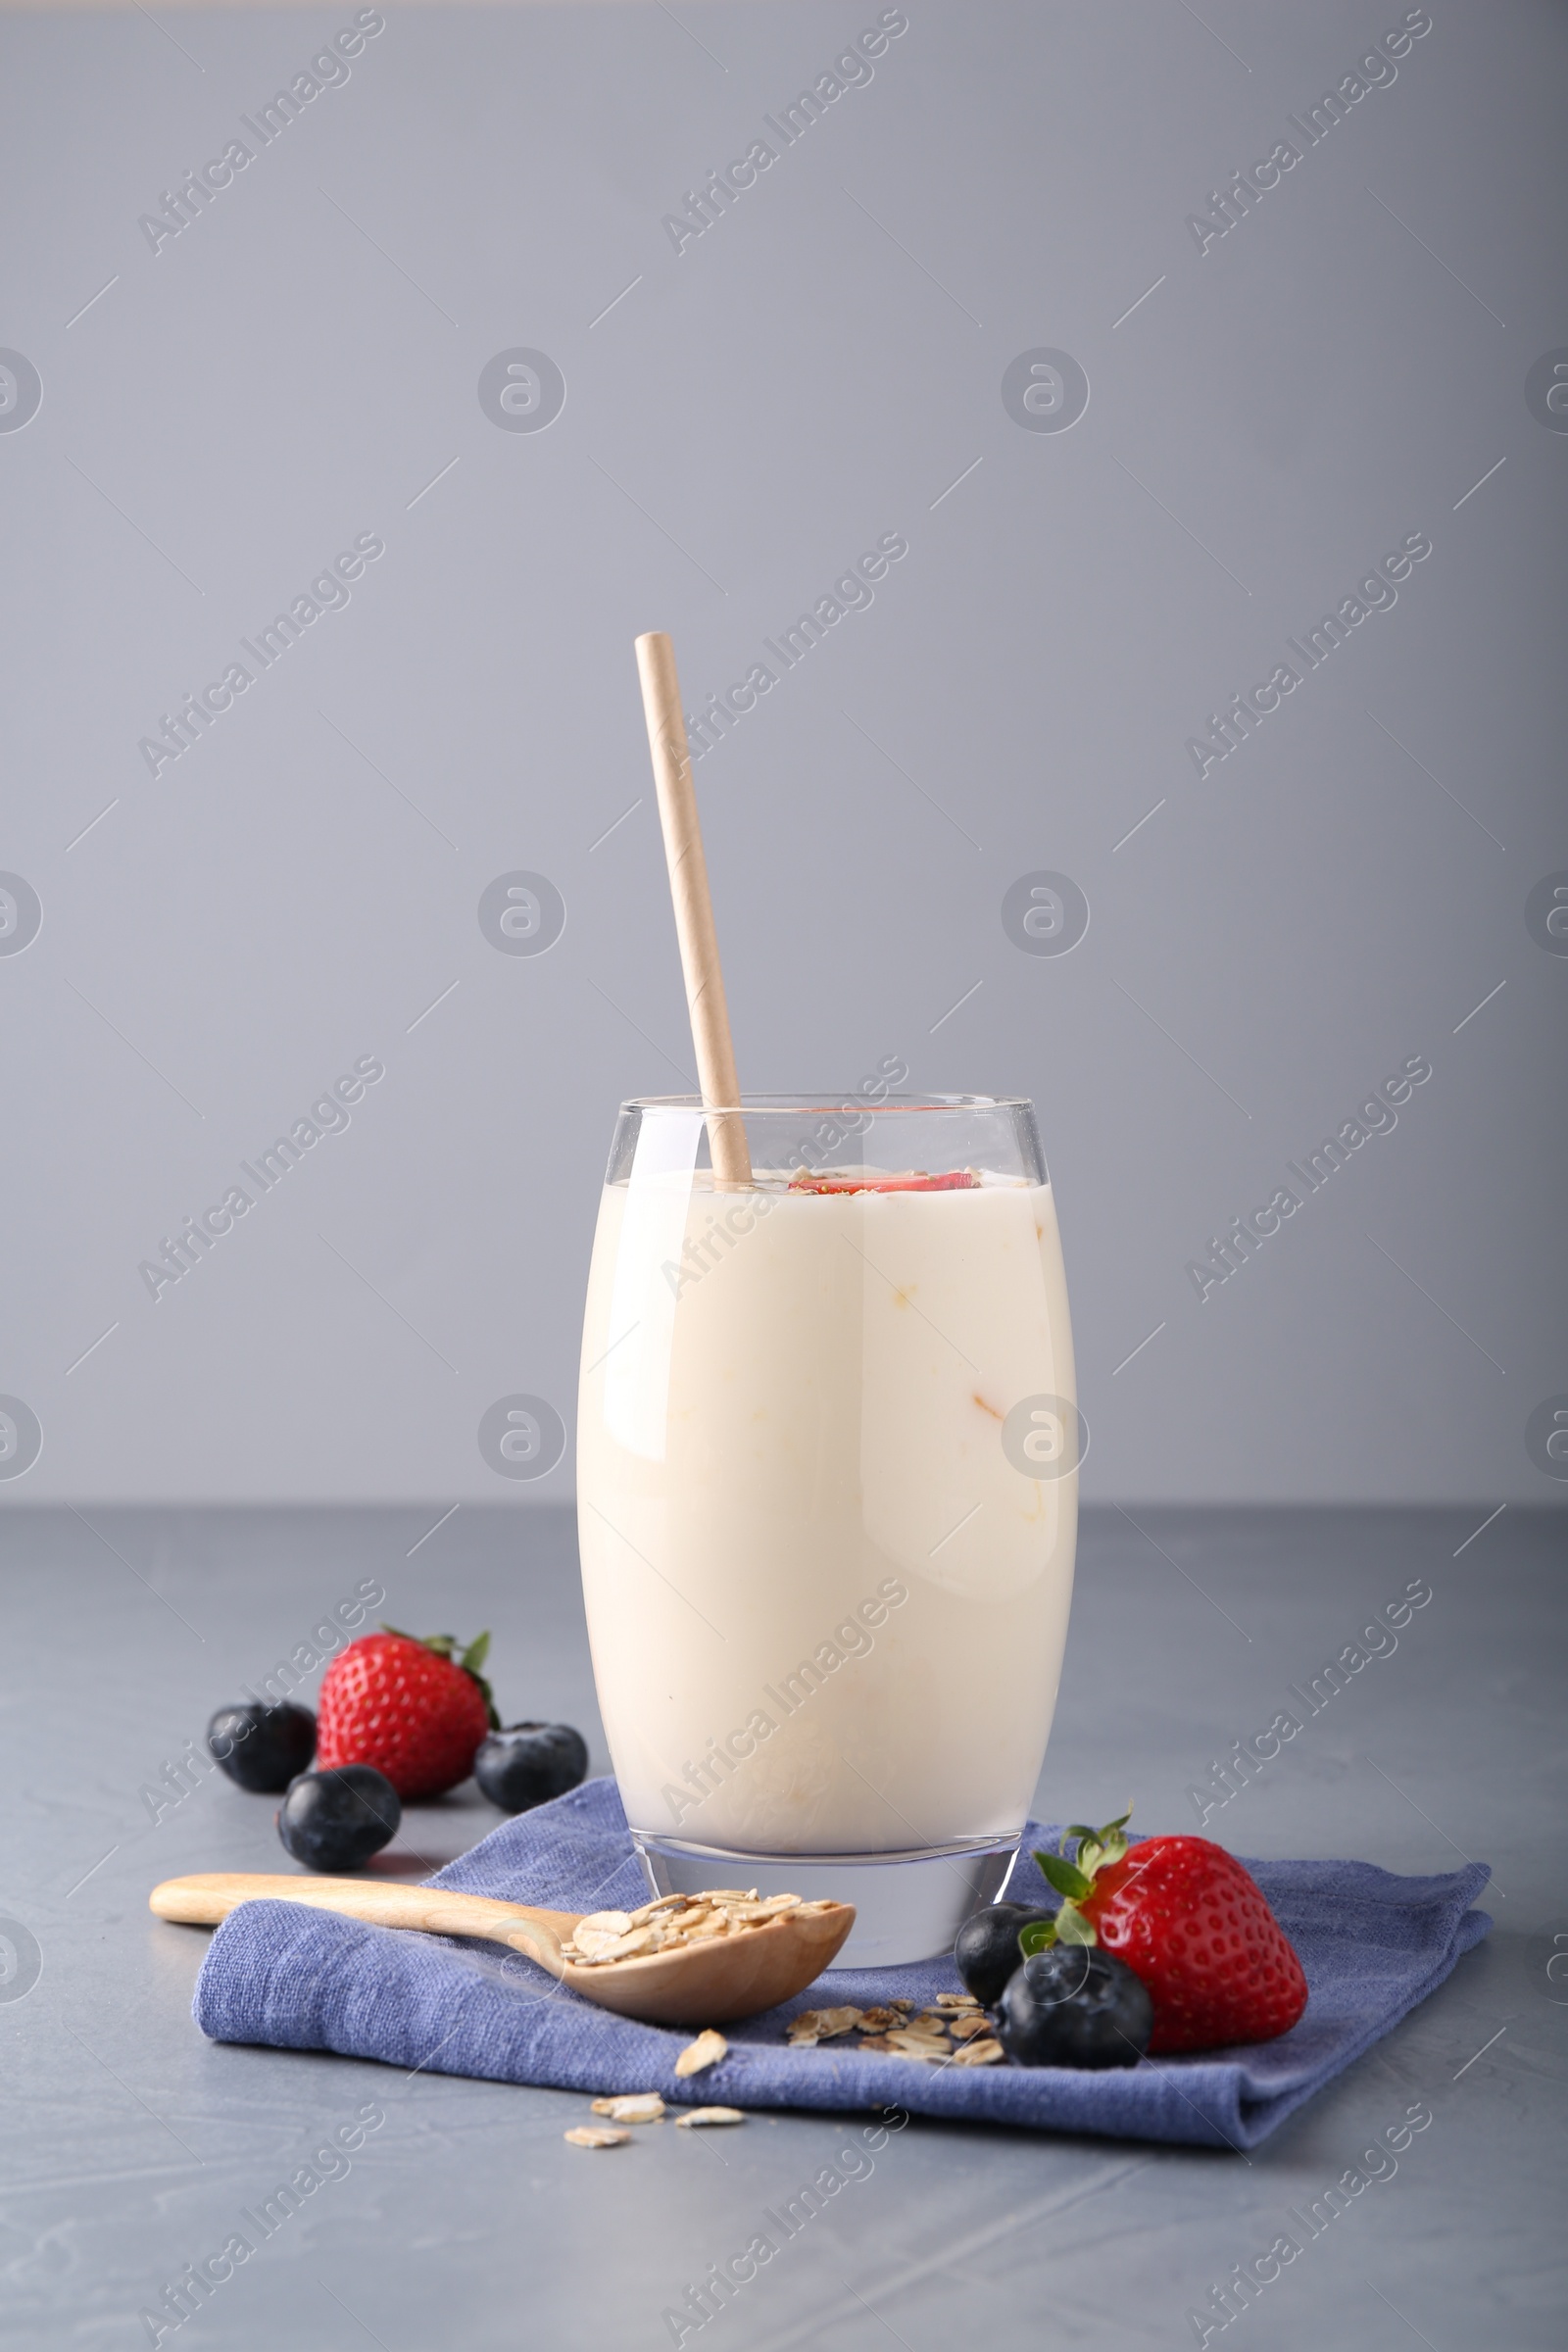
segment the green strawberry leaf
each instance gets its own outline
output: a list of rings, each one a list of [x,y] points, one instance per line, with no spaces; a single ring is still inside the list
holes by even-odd
[[[1099,1941],[1095,1926],[1081,1914],[1070,1901],[1061,1907],[1055,1922],[1057,1941],[1066,1944],[1093,1946]]]
[[[1072,1900],[1063,1902],[1053,1921],[1031,1923],[1020,1932],[1019,1946],[1025,1958],[1058,1944],[1094,1946],[1099,1940],[1094,1925],[1084,1917]]]
[[[458,1662],[476,1684],[485,1699],[490,1729],[500,1729],[500,1718],[495,1706],[491,1686],[479,1671],[487,1658],[491,1642],[491,1633],[486,1629],[464,1651]]]
[[[1063,1896],[1075,1900],[1081,1900],[1091,1894],[1093,1879],[1072,1863],[1057,1855],[1041,1852],[1034,1855],[1037,1863],[1051,1886]]]
[[[1061,1841],[1064,1850],[1069,1842],[1076,1841],[1075,1868],[1087,1880],[1092,1882],[1099,1871],[1120,1860],[1128,1850],[1128,1841],[1123,1831],[1132,1811],[1131,1806],[1122,1816],[1099,1829],[1080,1823],[1071,1824],[1063,1831]],[[1064,1889],[1081,1900],[1088,1889]],[[1053,1885],[1060,1884],[1053,1878]]]

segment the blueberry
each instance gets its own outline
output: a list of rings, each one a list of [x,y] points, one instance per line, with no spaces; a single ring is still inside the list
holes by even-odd
[[[392,1838],[401,1823],[402,1804],[390,1781],[369,1765],[354,1764],[301,1775],[292,1782],[276,1817],[280,1839],[291,1856],[311,1870],[329,1874],[358,1869]]]
[[[501,1810],[513,1815],[557,1797],[583,1782],[588,1766],[588,1749],[579,1732],[565,1724],[521,1723],[491,1733],[477,1750],[473,1770],[482,1793]]]
[[[209,1750],[225,1774],[242,1788],[255,1792],[281,1792],[310,1764],[316,1748],[316,1717],[308,1708],[289,1702],[270,1704],[252,1702],[222,1707],[213,1715],[206,1734]]]
[[[1095,2070],[1135,2064],[1147,2049],[1153,2023],[1152,1999],[1144,1984],[1123,1962],[1100,1948],[1063,1943],[1032,1955],[1014,1972],[1001,1998],[998,2035],[1010,2060],[1024,2066],[1052,2065]]]
[[[985,2006],[993,2006],[1021,1963],[1018,1935],[1025,1926],[1054,1919],[1054,1909],[1039,1909],[1018,1903],[999,1902],[975,1914],[960,1929],[955,1946],[955,1963],[968,1991]]]

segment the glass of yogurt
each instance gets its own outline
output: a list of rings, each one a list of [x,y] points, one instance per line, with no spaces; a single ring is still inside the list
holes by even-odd
[[[697,1098],[645,1099],[622,1105],[600,1210],[586,1303],[579,1404],[578,1509],[585,1603],[602,1717],[633,1838],[655,1893],[723,1885],[853,1901],[859,1917],[839,1967],[917,1960],[950,1948],[958,1924],[1004,1888],[1043,1762],[1067,1629],[1075,1545],[1077,1470],[1084,1449],[1056,1212],[1028,1101],[891,1094],[884,1078],[846,1103],[799,1096],[743,1100],[750,1182],[714,1177],[706,1113]]]

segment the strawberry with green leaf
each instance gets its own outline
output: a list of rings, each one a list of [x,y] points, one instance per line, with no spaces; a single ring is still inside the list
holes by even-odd
[[[1050,1884],[1064,1899],[1054,1921],[1024,1928],[1018,1939],[1024,1955],[1058,1944],[1100,1945],[1126,1964],[1143,1982],[1154,2002],[1151,2055],[1272,2039],[1296,2025],[1306,2007],[1307,1985],[1299,1961],[1251,1874],[1225,1849],[1201,1838],[1181,1835],[1150,1837],[1131,1846],[1124,1831],[1130,1812],[1098,1830],[1071,1824],[1060,1843],[1076,1840],[1076,1854],[1036,1852],[1035,1859]]]
[[[440,1794],[468,1777],[479,1745],[499,1722],[489,1686],[480,1673],[489,1649],[490,1634],[482,1634],[459,1654],[456,1637],[445,1635],[421,1639],[386,1627],[354,1642],[325,1670],[318,1696],[317,1765],[323,1770],[364,1763],[382,1773],[403,1799]]]

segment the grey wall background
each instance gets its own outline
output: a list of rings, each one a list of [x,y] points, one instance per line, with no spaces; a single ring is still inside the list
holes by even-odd
[[[847,1087],[891,1053],[925,1086],[1032,1094],[1061,1203],[1096,1497],[1554,1500],[1563,1491],[1526,1452],[1530,1413],[1568,1386],[1562,1249],[1564,960],[1526,928],[1531,888],[1568,865],[1560,741],[1566,437],[1526,403],[1530,367],[1568,341],[1560,264],[1568,19],[1547,5],[1442,5],[1396,71],[1201,255],[1185,221],[1404,18],[1394,4],[969,6],[910,0],[907,29],[717,224],[675,254],[661,218],[824,71],[878,7],[659,5],[385,11],[385,31],[183,232],[153,252],[137,222],[356,16],[341,9],[11,14],[0,24],[6,344],[39,370],[42,407],[0,444],[7,755],[0,864],[37,892],[43,927],[1,964],[6,1204],[0,1387],[38,1416],[42,1455],[0,1498],[565,1497],[570,1457],[535,1486],[502,1484],[478,1452],[480,1413],[517,1390],[571,1407],[585,1258],[616,1101],[688,1084],[684,1015],[630,650],[637,630],[673,631],[690,703],[731,683],[884,532],[909,552],[698,768],[743,1075],[754,1088]],[[1200,1303],[1183,1265],[1413,1054],[1433,1078],[1243,1270]],[[152,1301],[136,1267],[362,1055],[386,1077],[187,1278]],[[1413,532],[1433,554],[1236,753],[1199,778],[1184,742]],[[363,532],[387,552],[191,750],[151,776],[137,744]],[[1093,913],[1070,956],[1021,954],[1000,920],[1008,885],[1039,868],[1070,874]],[[480,892],[514,868],[549,875],[568,917],[548,955],[500,955],[478,928]],[[500,431],[475,393],[487,361],[521,346],[555,360],[567,399],[548,431]],[[1043,346],[1072,354],[1092,394],[1071,431],[1022,430],[1000,393],[1009,362]]]

